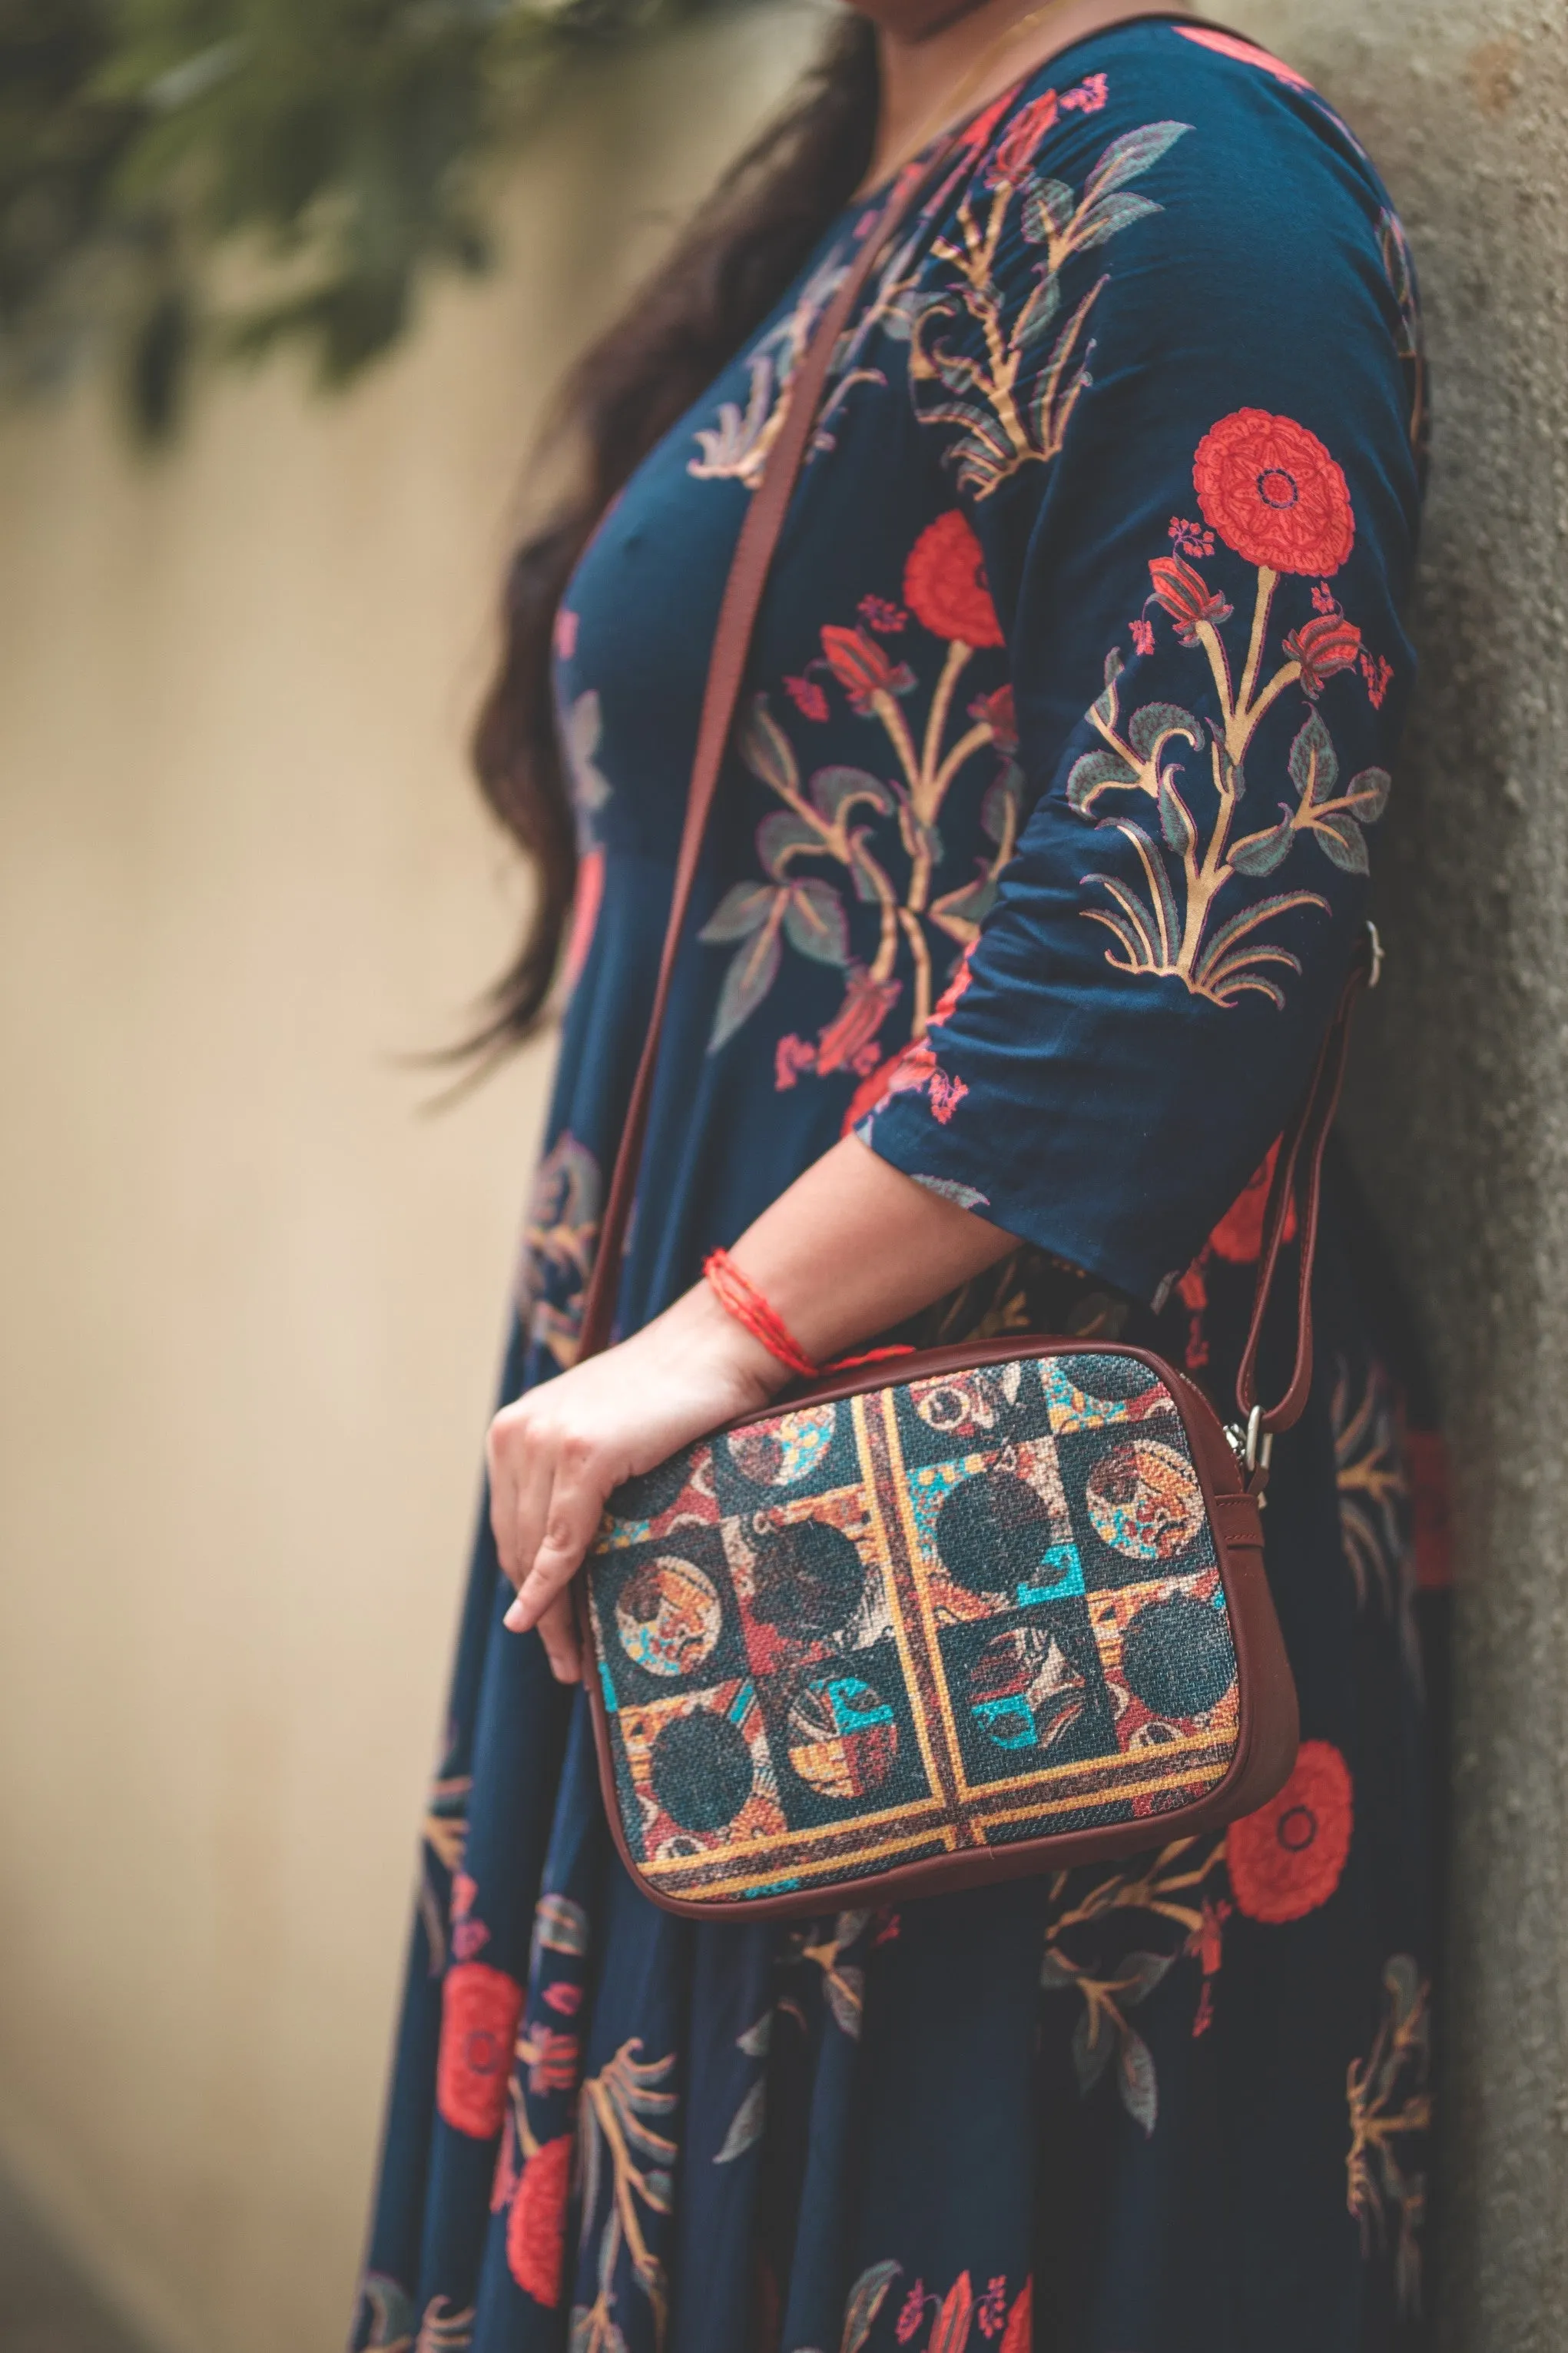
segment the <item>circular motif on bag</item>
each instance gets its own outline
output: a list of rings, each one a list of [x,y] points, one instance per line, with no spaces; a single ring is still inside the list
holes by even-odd
[[[936,1547],[944,1569],[957,1584],[976,1594],[1003,1593],[1035,1572],[1052,1536],[1051,1514],[1043,1497],[1028,1482],[1011,1472],[993,1470],[975,1473],[956,1484],[942,1503],[935,1523]]]
[[[755,1618],[787,1636],[820,1637],[842,1629],[861,1603],[867,1581],[866,1565],[857,1546],[840,1529],[826,1522],[807,1518],[758,1533],[754,1537],[752,1609]]]
[[[1158,1717],[1189,1718],[1209,1712],[1228,1691],[1235,1678],[1236,1662],[1227,1620],[1217,1609],[1192,1596],[1177,1594],[1145,1605],[1131,1620],[1122,1638],[1121,1666],[1130,1690]]]
[[[822,1795],[845,1800],[874,1790],[886,1779],[897,1755],[899,1731],[890,1708],[874,1685],[849,1672],[819,1675],[802,1686],[789,1708],[787,1729],[790,1762],[800,1778]]]
[[[831,1403],[790,1410],[730,1436],[727,1441],[731,1460],[741,1473],[754,1483],[774,1487],[792,1485],[816,1470],[832,1443],[837,1419],[837,1407]]]
[[[1197,1533],[1204,1517],[1203,1495],[1190,1463],[1173,1448],[1146,1439],[1117,1445],[1096,1463],[1086,1482],[1085,1501],[1093,1525],[1104,1543],[1135,1559],[1167,1560],[1183,1551]]]
[[[714,1583],[703,1570],[684,1558],[668,1554],[638,1566],[623,1588],[614,1608],[618,1638],[626,1655],[645,1672],[661,1678],[690,1673],[710,1655],[721,1629],[721,1604]]]
[[[711,1709],[697,1708],[670,1719],[660,1731],[650,1752],[650,1773],[654,1793],[666,1812],[684,1829],[710,1833],[731,1820],[752,1792],[754,1776],[752,1757],[742,1732],[728,1717]]]

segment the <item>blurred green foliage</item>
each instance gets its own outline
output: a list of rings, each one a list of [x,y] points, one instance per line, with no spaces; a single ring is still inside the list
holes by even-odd
[[[491,258],[485,207],[489,167],[525,140],[566,73],[584,58],[723,3],[720,0],[0,0],[0,381],[16,389],[57,385],[86,359],[106,359],[121,372],[131,418],[145,438],[165,438],[176,424],[197,349],[251,355],[287,339],[308,346],[322,381],[339,384],[395,344],[410,325],[421,285],[436,270],[479,271]],[[215,272],[215,257],[229,244],[244,248],[245,270]],[[219,293],[239,275],[252,292],[245,301]]]

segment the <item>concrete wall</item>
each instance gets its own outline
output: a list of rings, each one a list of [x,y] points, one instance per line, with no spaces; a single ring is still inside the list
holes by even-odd
[[[1363,1042],[1355,1131],[1434,1344],[1458,1469],[1459,1542],[1457,1840],[1440,2246],[1449,2342],[1469,2353],[1556,2353],[1568,2340],[1568,15],[1560,0],[1240,0],[1237,20],[1279,47],[1343,106],[1382,165],[1405,216],[1423,275],[1436,389],[1435,463],[1418,617],[1426,680],[1395,799],[1380,892],[1390,965]]]
[[[8,1115],[0,1178],[0,2158],[18,2170],[173,2353],[311,2353],[337,2343],[361,2223],[403,1927],[410,1838],[437,1715],[499,1312],[545,1069],[540,1055],[442,1123],[413,1116],[422,1086],[387,1057],[442,1035],[506,943],[516,886],[465,792],[456,745],[482,666],[486,605],[531,406],[562,353],[790,67],[802,33],[777,16],[744,20],[617,84],[551,135],[517,191],[507,273],[488,293],[443,296],[415,350],[344,405],[307,407],[287,365],[213,396],[179,458],[151,471],[129,463],[92,400],[0,434],[0,1078]],[[1568,486],[1568,18],[1556,0],[1233,0],[1223,13],[1306,67],[1367,137],[1406,213],[1425,273],[1437,389],[1436,466],[1419,621],[1428,672],[1382,881],[1391,970],[1365,1038],[1356,1128],[1431,1330],[1458,1451],[1462,1546],[1458,1864],[1444,2254],[1452,2344],[1468,2353],[1542,2353],[1563,2345],[1568,2295],[1564,1562],[1568,957],[1564,864]]]

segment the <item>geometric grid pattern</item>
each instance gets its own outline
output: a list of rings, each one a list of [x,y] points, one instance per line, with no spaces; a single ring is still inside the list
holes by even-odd
[[[1198,1799],[1222,1779],[1236,1752],[1238,1705],[1235,1651],[1203,1495],[1172,1393],[1136,1356],[1108,1348],[988,1365],[779,1411],[693,1447],[615,1493],[587,1564],[590,1614],[624,1835],[640,1873],[663,1893],[724,1907],[946,1853],[1163,1813]]]

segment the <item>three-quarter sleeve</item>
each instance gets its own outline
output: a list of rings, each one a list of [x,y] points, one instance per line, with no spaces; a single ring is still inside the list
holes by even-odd
[[[1399,617],[1411,564],[1418,495],[1390,224],[1379,220],[1349,138],[1317,134],[1271,153],[1262,108],[1258,150],[1215,145],[1174,119],[1120,131],[1088,115],[1018,132],[974,173],[973,230],[940,244],[908,302],[910,400],[942,438],[942,468],[979,543],[1006,640],[1026,816],[987,915],[931,1017],[856,1133],[885,1160],[1001,1226],[1144,1299],[1158,1300],[1261,1160],[1300,1097],[1368,912],[1368,840],[1383,813],[1413,659]]]

